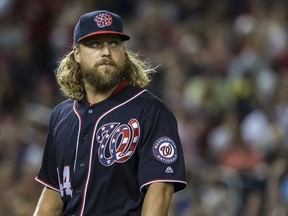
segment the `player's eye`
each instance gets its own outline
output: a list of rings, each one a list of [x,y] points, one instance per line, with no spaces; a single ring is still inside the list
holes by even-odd
[[[91,48],[101,48],[102,44],[101,42],[94,40],[83,40],[82,43],[84,45]]]
[[[110,48],[111,49],[116,49],[120,48],[123,42],[121,41],[123,40],[114,39],[116,40],[112,39],[114,40],[107,41],[91,40],[85,40],[82,42],[85,46],[95,49],[101,49],[106,46]]]
[[[100,42],[96,41],[91,41],[91,43],[89,45],[90,47],[95,48],[100,48],[104,45]]]
[[[118,40],[114,40],[110,42],[109,41],[109,46],[112,48],[116,48],[120,47],[120,46],[122,43],[122,41]]]

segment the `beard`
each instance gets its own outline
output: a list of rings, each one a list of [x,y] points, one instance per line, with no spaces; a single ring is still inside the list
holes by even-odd
[[[82,64],[81,67],[82,73],[84,80],[91,88],[95,93],[106,93],[116,86],[123,80],[125,68],[126,68],[126,64],[120,65],[118,65],[110,60],[109,61],[107,60],[108,61],[103,61],[94,65],[94,67],[90,68],[85,64]]]

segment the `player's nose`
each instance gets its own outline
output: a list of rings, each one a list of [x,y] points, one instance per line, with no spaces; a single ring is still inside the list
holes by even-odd
[[[103,43],[103,46],[101,48],[101,55],[104,56],[110,56],[111,52],[109,45],[107,43]]]

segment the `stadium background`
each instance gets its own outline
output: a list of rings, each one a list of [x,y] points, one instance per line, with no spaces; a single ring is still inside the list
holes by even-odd
[[[158,69],[149,88],[169,105],[177,117],[186,160],[186,168],[189,186],[185,191],[177,193],[173,200],[171,216],[286,216],[288,211],[288,177],[287,173],[288,129],[288,50],[287,41],[288,19],[288,2],[284,0],[190,0],[89,0],[85,1],[69,0],[0,0],[0,183],[0,215],[19,216],[32,215],[42,187],[33,180],[38,171],[47,132],[47,123],[52,108],[63,99],[55,81],[53,73],[58,59],[68,50],[72,42],[72,33],[74,25],[81,13],[97,9],[108,9],[121,15],[125,22],[125,31],[133,37],[127,44],[129,48],[148,58]]]

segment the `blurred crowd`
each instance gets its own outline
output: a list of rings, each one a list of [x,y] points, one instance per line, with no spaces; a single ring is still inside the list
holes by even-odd
[[[43,186],[33,180],[38,172],[47,133],[48,122],[51,111],[55,105],[64,99],[59,90],[54,78],[54,70],[60,57],[71,48],[73,28],[82,13],[98,9],[108,9],[121,15],[124,20],[124,29],[132,38],[127,44],[128,48],[138,53],[158,68],[149,89],[169,105],[176,116],[185,155],[188,186],[186,190],[176,193],[171,206],[171,216],[288,216],[288,39],[288,2],[284,0],[194,0],[89,0],[85,1],[69,0],[0,0],[0,192],[0,216],[31,216]]]

